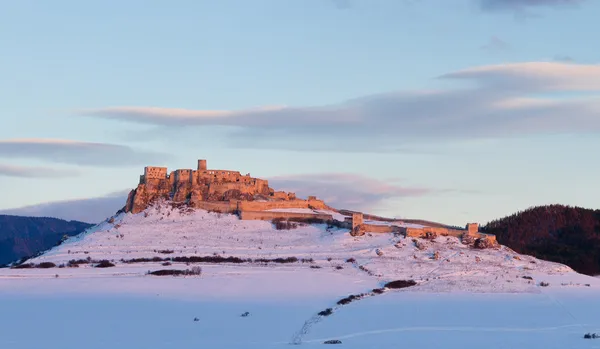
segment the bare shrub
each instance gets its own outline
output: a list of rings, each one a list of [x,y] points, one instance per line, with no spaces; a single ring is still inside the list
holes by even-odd
[[[328,316],[332,314],[333,314],[333,310],[332,308],[328,308],[318,313],[319,316]]]
[[[167,269],[163,269],[165,270],[160,270],[149,272],[148,273],[148,274],[158,276],[172,276],[185,275],[185,270]]]
[[[417,283],[413,280],[398,280],[390,282],[389,282],[384,286],[385,288],[394,289],[398,289],[410,287],[417,285]]]
[[[95,266],[95,268],[104,268],[113,267],[116,265],[114,264],[108,260],[100,260]]]
[[[166,269],[154,271],[149,271],[148,273],[149,275],[160,276],[197,276],[201,275],[202,271],[201,267],[193,267],[190,269],[183,270],[171,269]]]
[[[327,340],[322,343],[324,344],[342,344],[342,341],[335,339],[337,340]]]
[[[11,269],[28,269],[33,268],[36,266],[32,263],[26,263],[17,265],[11,267]]]
[[[185,275],[193,275],[200,276],[202,273],[202,268],[198,266],[195,266],[188,270],[188,274]]]
[[[289,257],[285,258],[265,259],[264,258],[256,259],[252,262],[259,263],[270,263],[268,262],[275,263],[283,264],[290,263],[295,263],[299,261],[300,260],[296,257]]]
[[[346,305],[356,300],[359,300],[363,298],[363,297],[367,295],[363,293],[364,294],[351,295],[342,299],[337,302],[338,305]]]
[[[57,267],[56,266],[56,264],[51,262],[42,262],[35,266],[38,268],[46,269],[51,268]]]

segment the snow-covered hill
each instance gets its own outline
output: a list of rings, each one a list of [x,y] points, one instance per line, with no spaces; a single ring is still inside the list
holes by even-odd
[[[0,307],[16,311],[15,304],[29,305],[57,314],[78,312],[73,300],[89,300],[80,305],[89,310],[81,314],[71,314],[62,319],[79,330],[82,326],[68,318],[100,316],[111,321],[110,329],[125,326],[130,332],[104,333],[101,329],[88,330],[97,341],[91,344],[77,334],[58,341],[55,333],[48,333],[62,348],[95,347],[129,348],[200,347],[254,348],[279,347],[292,342],[318,346],[327,339],[341,339],[344,347],[395,347],[403,337],[409,344],[424,347],[436,345],[437,341],[420,337],[419,332],[432,332],[464,348],[477,347],[485,343],[490,348],[503,347],[490,345],[480,332],[485,330],[488,336],[519,334],[506,340],[514,344],[535,342],[540,334],[554,333],[544,340],[544,348],[581,347],[583,332],[593,330],[596,325],[585,306],[566,307],[571,298],[597,300],[600,279],[577,274],[566,266],[520,255],[505,247],[494,249],[476,249],[464,245],[455,237],[438,237],[433,240],[414,239],[392,234],[369,234],[353,238],[347,230],[321,224],[300,226],[289,230],[277,230],[270,221],[243,221],[232,215],[213,213],[160,203],[139,214],[120,214],[27,262],[35,266],[57,266],[49,268],[0,269]],[[42,343],[37,338],[23,339],[16,328],[9,337],[0,337],[0,348],[38,348]],[[160,270],[191,270],[198,265],[203,269],[201,275],[177,276],[155,276],[148,273]],[[393,280],[414,280],[417,285],[399,290],[382,289],[383,285]],[[0,318],[0,328],[14,328],[15,317],[4,314]],[[141,337],[139,326],[165,331],[165,338],[153,332]],[[349,304],[337,302],[349,295],[362,295]],[[48,297],[65,308],[39,302]],[[110,262],[107,268],[98,267],[102,260]],[[246,311],[251,312],[247,318],[239,316]],[[107,309],[113,309],[114,315],[106,314]]]
[[[419,283],[415,289],[423,291],[518,292],[539,292],[539,283],[560,275],[565,281],[577,283],[583,277],[564,265],[538,260],[532,257],[520,255],[505,247],[498,249],[474,249],[464,245],[455,237],[438,237],[434,240],[414,239],[392,234],[370,234],[360,237],[352,237],[347,230],[323,225],[302,225],[290,230],[276,230],[272,222],[240,220],[235,216],[160,204],[151,207],[141,214],[121,214],[99,225],[28,262],[36,264],[47,262],[67,265],[70,260],[90,259],[94,261],[109,260],[117,266],[109,271],[114,273],[122,269],[142,274],[155,269],[185,269],[187,263],[170,261],[171,265],[165,268],[162,261],[179,257],[202,257],[207,256],[236,257],[247,260],[299,259],[293,263],[268,263],[252,262],[238,263],[240,268],[253,268],[268,269],[275,266],[279,270],[327,270],[332,273],[358,275],[366,274],[375,285],[388,281],[413,279]],[[147,259],[160,258],[160,263],[124,263],[133,259]],[[62,268],[59,273],[69,274],[72,268]],[[94,263],[79,265],[92,270]],[[235,263],[218,263],[225,265],[235,265]]]

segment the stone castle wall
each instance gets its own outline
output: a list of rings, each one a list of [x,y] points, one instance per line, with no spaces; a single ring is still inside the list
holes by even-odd
[[[401,232],[402,228],[397,226],[391,225],[386,225],[366,224],[362,224],[362,226],[365,232],[374,233],[390,233]]]
[[[233,213],[237,212],[237,208],[235,202],[229,202],[231,201],[223,202],[215,202],[201,201],[193,204],[193,207],[210,211],[214,211],[224,213]]]
[[[285,219],[309,219],[313,218],[327,221],[333,219],[332,215],[328,214],[315,214],[307,213],[285,212],[261,211],[240,211],[239,213],[240,219],[245,220],[262,220]]]
[[[294,200],[270,201],[240,201],[238,204],[238,210],[243,211],[259,211],[275,209],[283,209],[306,208],[323,209],[327,208],[323,201],[319,200],[311,200],[313,201],[306,200],[296,199]]]
[[[167,168],[163,167],[146,167],[144,170],[144,175],[143,175],[145,179],[163,179],[167,178]]]

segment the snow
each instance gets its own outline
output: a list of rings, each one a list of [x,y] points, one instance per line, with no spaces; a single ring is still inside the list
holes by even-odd
[[[364,223],[374,225],[381,225],[388,226],[392,225],[400,227],[411,228],[422,228],[426,226],[418,224],[412,223],[408,223],[401,221],[395,221],[391,222],[375,220],[364,220]]]
[[[543,261],[527,256],[521,256],[506,247],[496,250],[475,250],[463,245],[456,237],[439,237],[433,241],[417,239],[425,248],[419,251],[413,240],[391,234],[368,234],[362,237],[351,237],[345,229],[329,229],[324,225],[302,225],[292,230],[276,230],[271,222],[263,221],[241,221],[236,216],[203,211],[172,208],[164,205],[157,205],[140,214],[119,214],[111,224],[107,221],[49,251],[42,256],[31,260],[32,263],[52,262],[58,265],[73,259],[111,260],[118,264],[121,259],[188,256],[208,256],[215,255],[255,259],[260,258],[286,258],[313,259],[314,263],[297,263],[275,266],[280,270],[296,270],[310,269],[311,265],[340,273],[365,274],[358,266],[366,267],[375,283],[399,279],[414,279],[420,283],[418,287],[423,291],[434,292],[464,291],[479,292],[537,292],[537,283],[547,275],[560,274],[563,278],[576,281],[582,276],[563,265]],[[126,265],[133,274],[142,275],[148,270],[149,264]],[[356,264],[345,263],[348,258],[356,259]],[[532,276],[535,281],[526,280],[522,276]],[[182,263],[174,263],[173,267],[182,268]],[[436,251],[440,259],[434,260],[433,256]],[[92,269],[84,264],[83,269]],[[157,264],[153,268],[163,268]],[[342,265],[341,270],[335,268]],[[172,253],[164,254],[165,250]]]
[[[328,229],[326,225],[303,225],[291,230],[276,230],[269,221],[240,221],[236,216],[175,208],[160,203],[140,214],[121,214],[56,247],[29,262],[36,263],[51,261],[58,265],[73,259],[113,260],[116,267],[99,269],[85,264],[78,268],[26,269],[0,269],[0,348],[20,349],[29,348],[176,348],[206,347],[215,348],[286,348],[295,337],[306,347],[320,346],[327,339],[340,339],[344,348],[387,348],[408,347],[431,348],[590,348],[593,342],[581,338],[585,332],[600,332],[600,279],[579,274],[565,266],[518,254],[507,248],[480,250],[469,248],[453,237],[439,237],[432,241],[417,239],[420,250],[413,240],[390,234],[370,234],[354,238],[345,229]],[[269,263],[201,263],[202,275],[181,277],[146,275],[149,270],[190,268],[196,264],[174,263],[164,267],[161,262],[125,264],[120,259],[187,256],[210,256],[215,254],[247,259],[289,257],[314,260],[287,264]],[[381,287],[387,281],[413,278],[419,285],[406,289],[387,292],[342,306],[335,306],[338,299]],[[328,317],[315,316],[319,312],[330,307],[336,310]],[[251,312],[247,318],[239,315],[246,311]]]
[[[279,212],[302,213],[308,213],[312,214],[317,213],[328,214],[332,215],[332,218],[336,220],[341,221],[343,222],[344,220],[347,216],[341,214],[337,212],[329,210],[324,210],[304,208],[282,208],[278,209],[271,209],[266,211],[275,212]]]

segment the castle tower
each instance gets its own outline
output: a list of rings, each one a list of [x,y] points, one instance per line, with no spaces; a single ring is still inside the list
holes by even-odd
[[[477,223],[469,223],[466,225],[466,229],[468,233],[469,234],[477,234],[479,230],[479,224]]]
[[[352,226],[353,230],[356,226],[362,225],[364,222],[363,214],[361,213],[353,213],[352,218]]]
[[[206,171],[207,169],[207,161],[205,159],[201,159],[199,160],[198,161],[198,171]]]

